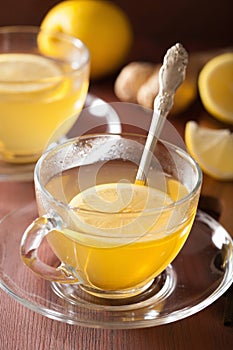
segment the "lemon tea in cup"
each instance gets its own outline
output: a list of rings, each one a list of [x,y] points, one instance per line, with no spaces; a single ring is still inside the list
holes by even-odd
[[[35,184],[39,218],[34,221],[24,233],[21,244],[21,255],[24,262],[30,269],[43,278],[50,280],[58,294],[68,300],[81,290],[96,297],[110,299],[122,299],[136,296],[144,292],[153,282],[172,262],[179,252],[187,239],[195,217],[201,186],[202,176],[199,166],[183,149],[164,141],[158,141],[152,160],[146,183],[142,186],[134,182],[146,140],[145,136],[133,134],[94,134],[72,139],[42,155],[35,168]],[[41,261],[38,252],[44,237],[60,262],[58,268],[48,265]],[[76,293],[69,294],[71,284]]]
[[[85,100],[89,82],[89,52],[85,45],[78,39],[59,33],[48,33],[36,27],[24,26],[0,27],[0,149],[0,159],[6,162],[19,163],[35,162],[49,144],[57,141],[71,129],[77,119]]]

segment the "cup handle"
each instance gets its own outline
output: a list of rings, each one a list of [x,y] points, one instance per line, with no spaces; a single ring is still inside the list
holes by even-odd
[[[53,230],[57,230],[61,229],[61,221],[60,217],[56,215],[52,218],[46,215],[44,215],[34,220],[31,225],[27,228],[22,237],[20,249],[21,257],[25,265],[38,275],[43,278],[55,282],[66,283],[81,283],[74,269],[61,263],[61,265],[57,268],[51,266],[41,261],[38,255],[38,250],[44,238],[49,232]]]

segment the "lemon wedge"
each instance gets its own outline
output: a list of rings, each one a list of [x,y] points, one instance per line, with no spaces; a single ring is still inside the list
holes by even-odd
[[[233,123],[233,53],[225,53],[215,57],[207,62],[202,69],[199,75],[198,80],[198,86],[201,100],[204,106],[209,113],[221,121],[228,123]]]
[[[58,80],[52,78],[61,76],[62,72],[60,68],[57,64],[50,60],[44,57],[38,55],[25,53],[11,53],[7,54],[0,54],[0,91],[6,93],[35,92],[49,88],[55,84]]]
[[[199,164],[203,171],[210,176],[216,179],[221,180],[233,180],[233,134],[227,129],[211,129],[204,127],[199,126],[196,122],[192,121],[186,122],[185,133],[185,142],[188,150],[191,155]]]

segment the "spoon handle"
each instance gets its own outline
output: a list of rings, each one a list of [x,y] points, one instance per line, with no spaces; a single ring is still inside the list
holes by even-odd
[[[146,142],[139,166],[135,182],[138,184],[145,184],[146,178],[148,173],[151,160],[156,144],[161,132],[167,116],[173,105],[174,95],[178,87],[181,85],[185,78],[186,69],[188,62],[188,55],[183,46],[179,42],[169,49],[164,57],[163,64],[160,69],[159,74],[159,91],[154,101],[154,110],[151,123]]]

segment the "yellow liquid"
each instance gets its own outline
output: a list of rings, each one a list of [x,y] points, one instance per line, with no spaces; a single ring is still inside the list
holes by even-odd
[[[72,224],[62,232],[52,231],[47,237],[48,241],[58,258],[75,269],[83,282],[97,288],[105,290],[119,290],[138,287],[142,286],[161,273],[176,256],[182,247],[188,236],[193,222],[196,210],[196,205],[185,205],[182,210],[161,212],[159,216],[155,214],[151,214],[140,216],[140,205],[142,210],[146,205],[148,209],[152,204],[155,197],[155,203],[158,196],[166,199],[170,203],[187,194],[187,189],[174,179],[166,179],[167,193],[163,192],[159,189],[147,187],[152,200],[148,202],[143,192],[146,186],[123,184],[122,191],[124,191],[124,186],[130,186],[137,191],[137,201],[133,199],[118,209],[118,213],[110,213],[106,206],[106,213],[100,217],[96,215],[82,214],[74,209],[70,220]],[[82,206],[80,194],[76,197],[71,198],[72,189],[70,185],[73,177],[68,174],[63,177],[64,193],[72,205],[78,204]],[[111,196],[111,191],[115,192],[116,184],[105,185],[104,181],[109,175],[108,168],[99,175],[102,184],[96,186],[96,190],[108,189],[107,200],[114,201],[115,195]],[[50,191],[56,187],[54,179],[48,186]],[[93,235],[98,231],[100,236],[99,240]],[[139,210],[138,214],[131,214],[135,210]],[[90,205],[96,205],[95,198]],[[124,171],[118,166],[115,170]],[[102,237],[107,234],[108,238]],[[85,189],[84,194],[89,191]],[[128,202],[129,196],[126,196]],[[88,206],[84,204],[84,208]]]
[[[49,59],[41,56],[30,54],[12,54],[0,54],[0,72],[6,72],[0,78],[0,157],[7,161],[18,162],[28,162],[33,161],[38,158],[48,144],[57,140],[68,132],[76,120],[85,100],[88,87],[88,68],[85,68],[81,71],[77,73],[68,73],[69,68],[67,64]],[[48,80],[45,75],[51,73],[51,78]]]

